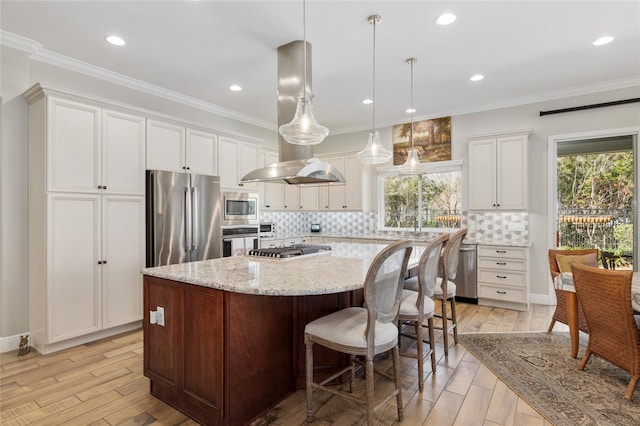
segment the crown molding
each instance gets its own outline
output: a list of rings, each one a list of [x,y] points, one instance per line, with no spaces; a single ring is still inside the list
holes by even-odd
[[[39,43],[14,34],[2,31],[0,40],[2,44],[30,53],[31,59],[39,61],[106,81],[144,93],[165,99],[204,111],[270,130],[276,130],[275,124],[269,121],[261,120],[254,117],[231,110],[155,85],[139,80],[69,57],[44,49]]]
[[[0,44],[3,45],[32,54],[42,49],[42,45],[39,43],[30,39],[2,30],[0,30]]]

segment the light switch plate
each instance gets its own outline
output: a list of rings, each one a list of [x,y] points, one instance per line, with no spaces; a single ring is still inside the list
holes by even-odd
[[[158,306],[157,309],[157,324],[161,326],[165,326],[165,321],[164,308]]]
[[[155,311],[150,311],[150,313],[149,320],[150,324],[156,324],[157,322],[157,312]]]

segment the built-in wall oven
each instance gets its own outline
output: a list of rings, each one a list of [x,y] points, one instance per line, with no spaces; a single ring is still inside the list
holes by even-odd
[[[243,256],[250,250],[259,248],[259,226],[235,226],[231,227],[222,227],[222,257]]]
[[[232,226],[259,225],[259,213],[258,208],[259,204],[258,195],[254,193],[244,192],[224,192],[223,197],[222,226]]]

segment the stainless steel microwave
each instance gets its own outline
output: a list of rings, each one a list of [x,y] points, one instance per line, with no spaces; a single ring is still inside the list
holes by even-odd
[[[259,224],[258,195],[253,193],[241,192],[223,192],[223,199],[222,226]]]

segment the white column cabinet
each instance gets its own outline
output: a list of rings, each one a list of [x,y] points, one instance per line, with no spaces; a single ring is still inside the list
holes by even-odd
[[[31,345],[44,354],[140,327],[142,317],[142,283],[140,271],[144,266],[145,252],[144,178],[145,118],[130,114],[125,108],[37,84],[24,94],[29,104],[29,332]]]
[[[496,135],[490,135],[469,139],[469,195],[469,210],[526,210],[528,206],[528,137],[531,131],[523,131]]]
[[[185,172],[209,175],[218,175],[218,135],[177,125],[154,120],[147,120],[147,170],[161,170],[179,172]]]

